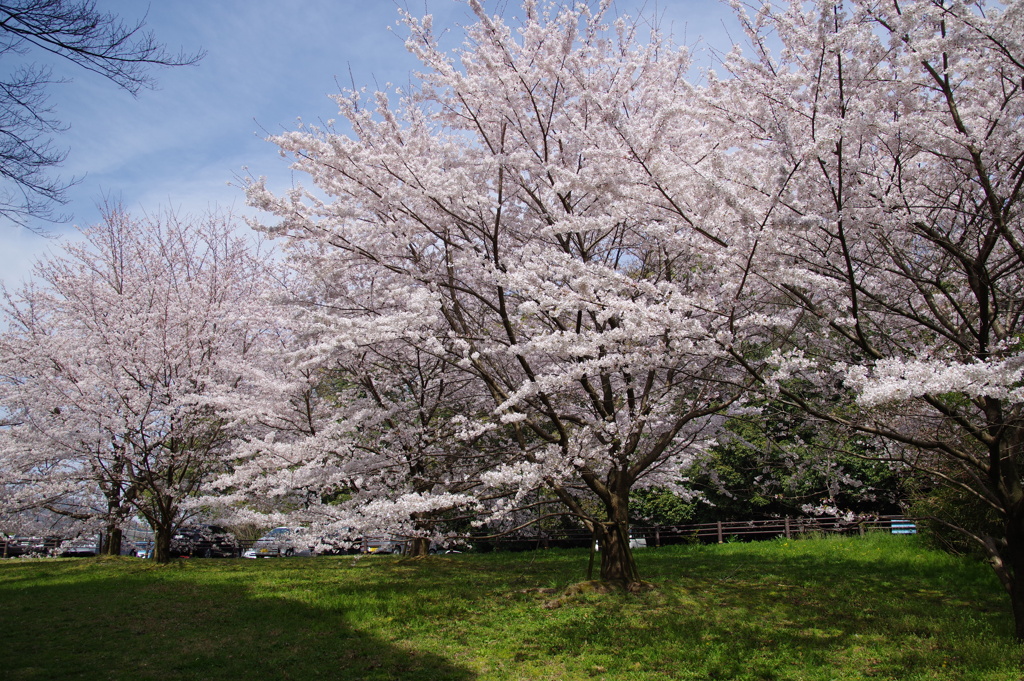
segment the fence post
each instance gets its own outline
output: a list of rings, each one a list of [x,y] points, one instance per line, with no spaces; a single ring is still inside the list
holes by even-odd
[[[723,530],[722,521],[717,521],[717,538],[719,544],[723,543]]]
[[[790,518],[787,516],[785,519],[785,535],[786,539],[790,539],[791,537],[790,522]]]
[[[660,527],[655,527],[655,547],[659,547],[661,546],[660,541]]]

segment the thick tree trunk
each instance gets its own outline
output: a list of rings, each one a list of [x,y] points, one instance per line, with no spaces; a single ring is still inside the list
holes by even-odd
[[[1003,515],[1003,537],[984,536],[983,541],[989,562],[1010,599],[1016,638],[1024,643],[1024,504],[1007,504],[1008,512]],[[975,536],[966,530],[962,530],[969,536]]]
[[[1018,641],[1024,642],[1024,588],[1019,584],[1015,584],[1015,588],[1010,592],[1010,596],[1015,628],[1015,634]]]
[[[985,537],[984,542],[991,564],[1010,598],[1017,640],[1024,642],[1024,489],[1020,464],[1021,454],[1024,449],[1024,431],[1019,422],[1014,422],[1012,427],[1000,429],[1005,419],[1002,404],[995,400],[987,399],[986,404],[990,430],[998,432],[1002,429],[1000,441],[990,444],[987,477],[1001,503],[1002,538]]]
[[[408,544],[408,555],[413,557],[429,555],[430,542],[429,538],[417,537],[411,539]]]
[[[101,555],[109,555],[118,556],[121,552],[123,541],[123,532],[121,528],[116,526],[108,525],[106,531],[103,535],[100,550]]]
[[[628,522],[604,522],[597,526],[596,537],[599,543],[601,560],[600,569],[600,580],[623,588],[640,581],[640,575],[629,542]]]
[[[606,502],[607,520],[593,525],[594,535],[600,545],[600,580],[624,588],[640,581],[639,572],[630,546],[629,535],[629,518],[628,513],[629,489],[621,489]]]
[[[176,498],[161,491],[158,485],[151,485],[143,503],[136,506],[141,514],[145,517],[154,534],[153,543],[152,558],[159,563],[168,563],[171,559],[170,546],[174,531],[181,520]]]
[[[154,536],[153,559],[158,563],[167,563],[171,560],[170,551],[170,543],[172,536],[172,529],[170,525],[167,526],[159,526],[154,528]]]
[[[1024,517],[1011,517],[1006,520],[1005,544],[1000,554],[1001,561],[992,561],[997,573],[1005,588],[1010,598],[1015,627],[1015,633],[1018,640],[1024,641]]]
[[[1024,559],[1021,555],[1021,547],[1014,537],[1008,536],[1006,549],[997,554],[991,550],[993,546],[990,542],[990,561],[1010,598],[1016,638],[1024,643]]]

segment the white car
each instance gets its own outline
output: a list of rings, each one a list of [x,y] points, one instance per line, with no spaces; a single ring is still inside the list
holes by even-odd
[[[374,536],[365,536],[360,546],[360,552],[368,554],[401,554],[406,552],[408,548],[408,540],[399,539],[390,535],[376,535]]]
[[[312,553],[307,545],[298,541],[296,535],[298,531],[296,528],[280,527],[271,530],[255,542],[252,547],[243,552],[242,557],[251,559],[269,557],[311,556]]]

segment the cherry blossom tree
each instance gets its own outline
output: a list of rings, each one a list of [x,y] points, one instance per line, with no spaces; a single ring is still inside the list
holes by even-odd
[[[167,561],[170,535],[194,511],[186,504],[225,463],[236,426],[221,406],[243,378],[246,355],[262,341],[264,329],[254,322],[266,281],[264,268],[250,241],[235,235],[229,218],[183,219],[168,215],[137,220],[119,209],[109,209],[102,223],[82,230],[83,241],[66,243],[60,253],[36,262],[33,279],[14,292],[4,291],[3,309],[6,329],[0,337],[0,397],[9,425],[3,434],[0,466],[9,502],[90,516],[93,512],[83,498],[100,500],[98,515],[107,526],[111,552],[119,551],[119,527],[126,518],[139,512],[156,531],[155,558]]]
[[[462,443],[456,436],[464,425],[452,416],[470,413],[480,401],[475,381],[444,359],[417,346],[425,331],[410,315],[402,327],[381,326],[374,315],[359,320],[338,315],[338,310],[397,310],[387,287],[354,288],[347,277],[338,277],[330,259],[310,261],[293,253],[293,268],[302,275],[291,277],[278,300],[278,310],[294,312],[287,319],[279,317],[274,325],[275,343],[264,345],[260,367],[242,389],[233,393],[235,416],[249,423],[249,436],[237,444],[234,466],[214,482],[205,503],[240,522],[305,527],[304,535],[314,547],[355,541],[362,537],[389,534],[404,536],[413,555],[426,554],[432,539],[443,540],[442,517],[475,506],[478,500],[464,491],[478,485],[484,452],[467,453],[467,446],[479,446],[485,438]]]
[[[443,519],[478,506],[478,499],[467,493],[478,485],[479,474],[492,459],[484,447],[492,439],[486,435],[469,438],[459,437],[463,419],[478,409],[483,395],[478,394],[479,385],[446,361],[400,339],[359,348],[354,352],[334,354],[334,366],[327,375],[333,399],[340,408],[335,410],[336,428],[331,439],[347,443],[345,460],[349,475],[346,504],[329,503],[315,510],[338,527],[348,527],[362,535],[397,534],[407,538],[410,555],[426,555],[432,539],[444,539]]]
[[[1024,175],[1024,7],[1022,3],[832,0],[739,8],[752,48],[746,56],[735,50],[723,64],[727,76],[708,87],[709,116],[716,117],[735,158],[726,183],[771,233],[770,256],[751,271],[778,291],[778,310],[789,309],[788,350],[779,350],[766,367],[744,359],[765,385],[816,414],[884,438],[884,457],[923,471],[998,519],[996,532],[962,527],[985,552],[1012,600],[1018,638],[1024,636],[1024,450],[1021,383],[1024,373],[1020,342],[1024,317],[1024,256],[1021,212]]]
[[[607,2],[595,11],[527,1],[518,27],[491,17],[473,0],[478,23],[467,29],[465,46],[449,55],[439,47],[429,18],[405,17],[407,45],[424,63],[422,82],[410,92],[376,93],[369,104],[358,91],[336,97],[351,134],[307,127],[274,140],[316,187],[275,195],[259,180],[247,187],[250,202],[281,219],[264,229],[305,249],[303,257],[328,264],[348,289],[368,293],[360,305],[323,305],[317,312],[333,319],[323,347],[372,350],[398,338],[411,349],[402,361],[430,358],[463,377],[462,395],[483,395],[474,405],[453,401],[445,414],[466,454],[489,459],[471,489],[482,509],[498,520],[537,500],[541,490],[590,529],[601,543],[601,579],[626,585],[641,579],[629,548],[628,502],[631,489],[651,484],[680,489],[679,471],[712,440],[722,411],[737,403],[744,381],[725,345],[763,342],[761,321],[739,309],[736,294],[757,235],[720,202],[711,174],[727,153],[691,104],[687,54],[657,34],[639,36],[637,24],[622,20],[607,25]],[[382,416],[366,419],[370,437],[393,430]],[[401,370],[379,367],[397,385]]]

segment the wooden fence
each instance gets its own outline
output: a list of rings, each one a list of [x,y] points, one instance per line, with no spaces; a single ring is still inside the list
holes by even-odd
[[[657,546],[685,541],[715,541],[719,543],[732,539],[747,540],[780,537],[790,538],[808,533],[857,534],[861,535],[870,530],[882,530],[902,534],[916,533],[916,524],[914,520],[899,516],[871,516],[862,518],[822,517],[781,518],[775,519],[740,521],[721,521],[701,524],[670,526],[634,527],[631,532],[635,538],[643,537],[649,545]]]
[[[918,532],[918,524],[915,519],[902,516],[864,516],[855,518],[841,517],[809,517],[735,521],[721,521],[697,524],[665,525],[632,525],[630,530],[633,547],[655,547],[665,545],[688,543],[721,543],[734,540],[745,541],[771,539],[777,537],[791,538],[810,533],[839,534],[863,534],[868,531],[883,531],[898,534],[912,534]],[[465,538],[466,542],[479,548],[488,547],[499,550],[523,550],[548,547],[576,547],[589,546],[591,534],[584,529],[548,531],[532,528],[526,532],[511,536],[483,539],[471,536]]]

